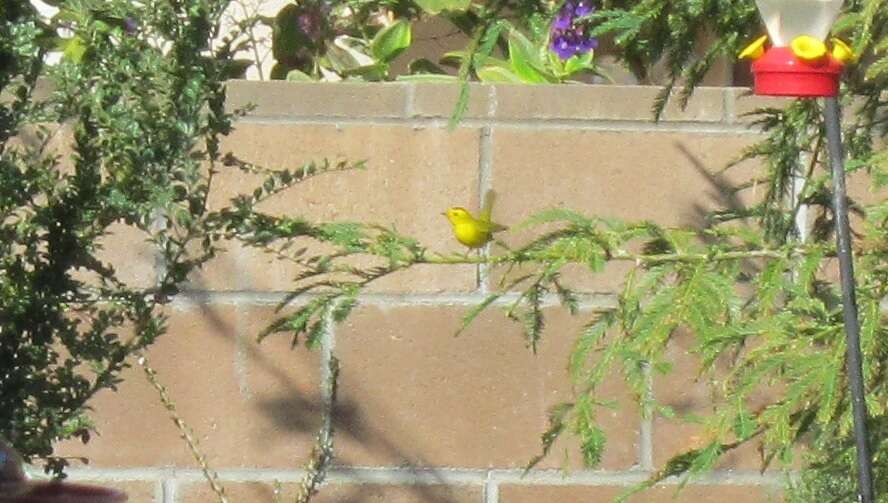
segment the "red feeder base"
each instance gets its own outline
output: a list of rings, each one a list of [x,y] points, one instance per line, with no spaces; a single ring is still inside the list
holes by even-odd
[[[802,60],[795,56],[789,47],[772,47],[760,58],[753,62],[752,67],[755,82],[754,91],[756,95],[806,97],[830,97],[838,95],[839,87],[839,77],[844,67],[842,63],[828,54],[820,60],[810,62]]]

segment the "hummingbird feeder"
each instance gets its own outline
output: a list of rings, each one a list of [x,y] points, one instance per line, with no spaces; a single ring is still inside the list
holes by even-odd
[[[848,45],[836,38],[827,41],[828,34],[842,7],[843,0],[755,0],[769,35],[760,38],[747,47],[739,56],[753,60],[752,69],[755,81],[755,95],[806,97],[829,97],[838,95],[839,79],[844,67],[853,57]]]

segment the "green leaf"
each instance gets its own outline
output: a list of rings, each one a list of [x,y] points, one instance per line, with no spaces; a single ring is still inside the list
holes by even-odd
[[[384,28],[378,32],[370,44],[370,53],[377,59],[384,62],[389,62],[411,45],[411,26],[409,22],[403,20],[399,20],[394,23]]]
[[[598,404],[589,394],[584,394],[579,398],[574,407],[574,421],[572,427],[573,432],[579,436],[580,442],[580,449],[582,453],[584,465],[588,468],[594,468],[601,462],[601,458],[606,443],[606,439],[603,431],[598,424],[596,420],[595,410]]]
[[[348,71],[363,66],[354,52],[358,50],[351,48],[347,50],[335,44],[331,44],[327,47],[326,58],[329,62],[332,69],[340,73]]]
[[[656,404],[656,411],[655,409],[656,414],[664,418],[672,420],[676,418],[677,414],[674,408],[669,406]]]
[[[533,468],[548,455],[554,443],[564,430],[566,426],[566,421],[569,414],[575,405],[571,403],[562,403],[555,406],[549,411],[548,418],[548,428],[541,436],[542,452],[538,455],[533,457],[525,468],[525,473]]]
[[[556,277],[552,281],[553,286],[555,287],[556,293],[562,306],[572,315],[576,315],[579,311],[579,301],[575,293],[568,288],[564,287]]]
[[[63,57],[75,63],[81,63],[86,53],[88,48],[84,42],[80,37],[76,36],[63,41]]]
[[[497,66],[489,65],[477,69],[476,72],[480,80],[487,83],[503,83],[520,84],[525,82],[521,78],[507,69]]]
[[[358,304],[358,300],[356,296],[357,290],[339,300],[332,311],[332,318],[334,322],[339,323],[344,322]]]
[[[668,374],[672,372],[674,365],[672,362],[664,361],[657,361],[652,367],[654,371],[662,375]]]
[[[564,73],[569,76],[582,71],[594,69],[594,51],[590,51],[581,55],[575,55],[570,57],[564,64]]]
[[[502,33],[506,30],[510,30],[514,29],[513,25],[508,21],[504,19],[499,19],[490,24],[488,28],[479,41],[478,50],[478,54],[475,56],[482,56],[486,57],[490,55],[496,47],[500,40]]]
[[[343,76],[357,76],[370,81],[377,81],[384,80],[388,74],[389,64],[380,62],[372,65],[359,66],[359,67],[348,69],[341,72]]]
[[[272,80],[283,80],[287,79],[288,72],[295,69],[287,65],[279,63],[275,63],[272,68],[270,72],[269,78]]]
[[[226,79],[242,79],[246,77],[246,72],[249,67],[253,65],[253,61],[249,59],[233,59],[226,62],[223,69],[223,73]]]
[[[757,305],[757,310],[759,314],[764,314],[772,312],[778,308],[778,298],[782,290],[784,282],[784,276],[787,266],[785,259],[775,259],[767,263],[767,264],[759,275],[754,300]]]
[[[723,448],[721,444],[717,442],[712,442],[703,449],[699,451],[697,456],[694,457],[689,470],[693,474],[699,474],[710,470],[714,467],[720,456],[723,452]]]
[[[447,75],[443,69],[427,58],[422,58],[411,61],[408,65],[408,71],[412,74],[438,74]]]
[[[471,0],[415,0],[417,5],[429,14],[436,15],[444,11],[464,12],[470,7]]]
[[[461,326],[456,334],[457,336],[463,333],[474,320],[503,294],[495,293],[497,294],[492,294],[485,298],[482,302],[477,305],[472,307],[462,318]]]
[[[508,42],[509,50],[509,60],[511,64],[512,71],[523,81],[529,83],[542,83],[557,82],[554,78],[537,69],[542,66],[539,60],[536,48],[529,42],[525,36],[518,31],[513,29],[510,33]]]
[[[400,75],[396,77],[396,80],[410,82],[440,82],[453,83],[457,81],[457,77],[453,75],[441,74],[426,73],[424,74]]]
[[[595,218],[591,218],[571,209],[563,208],[551,208],[536,213],[520,224],[514,229],[518,230],[522,230],[547,223],[563,221],[577,226],[588,227],[594,226],[599,221]]]
[[[581,445],[581,449],[583,456],[584,465],[588,468],[595,468],[600,464],[606,443],[606,437],[602,429],[596,425],[590,425],[580,432]]]
[[[297,69],[293,69],[286,73],[286,80],[291,81],[298,81],[311,82],[315,80],[312,77],[305,73]]]
[[[598,318],[586,325],[580,335],[575,342],[569,358],[568,369],[573,381],[578,384],[584,381],[590,381],[594,385],[598,384],[596,377],[587,370],[587,366],[593,353],[599,348],[604,337],[615,322],[615,318],[613,312],[606,312],[601,314]]]
[[[750,437],[755,431],[757,427],[757,424],[754,416],[745,410],[739,411],[734,420],[733,429],[734,433],[738,440],[743,441]]]
[[[308,329],[305,343],[306,347],[310,349],[317,349],[320,345],[321,341],[325,337],[329,330],[329,324],[326,318],[322,317],[314,322]]]
[[[467,56],[466,51],[448,51],[442,55],[439,59],[439,63],[447,66],[456,67],[460,66]]]

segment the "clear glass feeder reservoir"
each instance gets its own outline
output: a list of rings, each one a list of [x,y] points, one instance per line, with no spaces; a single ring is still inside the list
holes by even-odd
[[[755,0],[774,47],[787,47],[798,36],[807,35],[820,40],[825,40],[843,5],[843,0]]]

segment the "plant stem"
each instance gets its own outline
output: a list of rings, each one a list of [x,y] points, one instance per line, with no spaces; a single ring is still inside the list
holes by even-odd
[[[784,258],[790,256],[803,255],[810,251],[806,248],[794,247],[772,249],[744,250],[709,253],[690,253],[638,254],[630,253],[623,250],[616,250],[611,253],[610,260],[635,262],[642,264],[653,264],[669,262],[690,262],[736,260],[759,258]],[[516,256],[520,256],[522,252],[487,257],[464,255],[444,255],[436,254],[416,259],[415,263],[432,264],[489,264],[510,263],[515,261]]]
[[[158,381],[156,371],[148,363],[147,357],[140,355],[137,360],[139,364],[143,369],[147,379],[157,392],[163,405],[169,413],[172,420],[180,432],[181,437],[185,440],[194,458],[198,463],[205,477],[220,503],[228,503],[228,499],[218,479],[218,474],[209,467],[204,454],[200,451],[197,440],[194,436],[193,432],[179,415],[174,403],[170,398],[167,389]]]
[[[318,488],[326,476],[327,471],[333,459],[333,422],[332,415],[337,393],[339,369],[339,360],[335,357],[331,356],[328,375],[326,384],[329,400],[323,424],[317,436],[315,445],[312,451],[311,458],[306,466],[306,473],[300,484],[300,490],[295,499],[296,503],[309,503],[312,497],[318,492]]]

